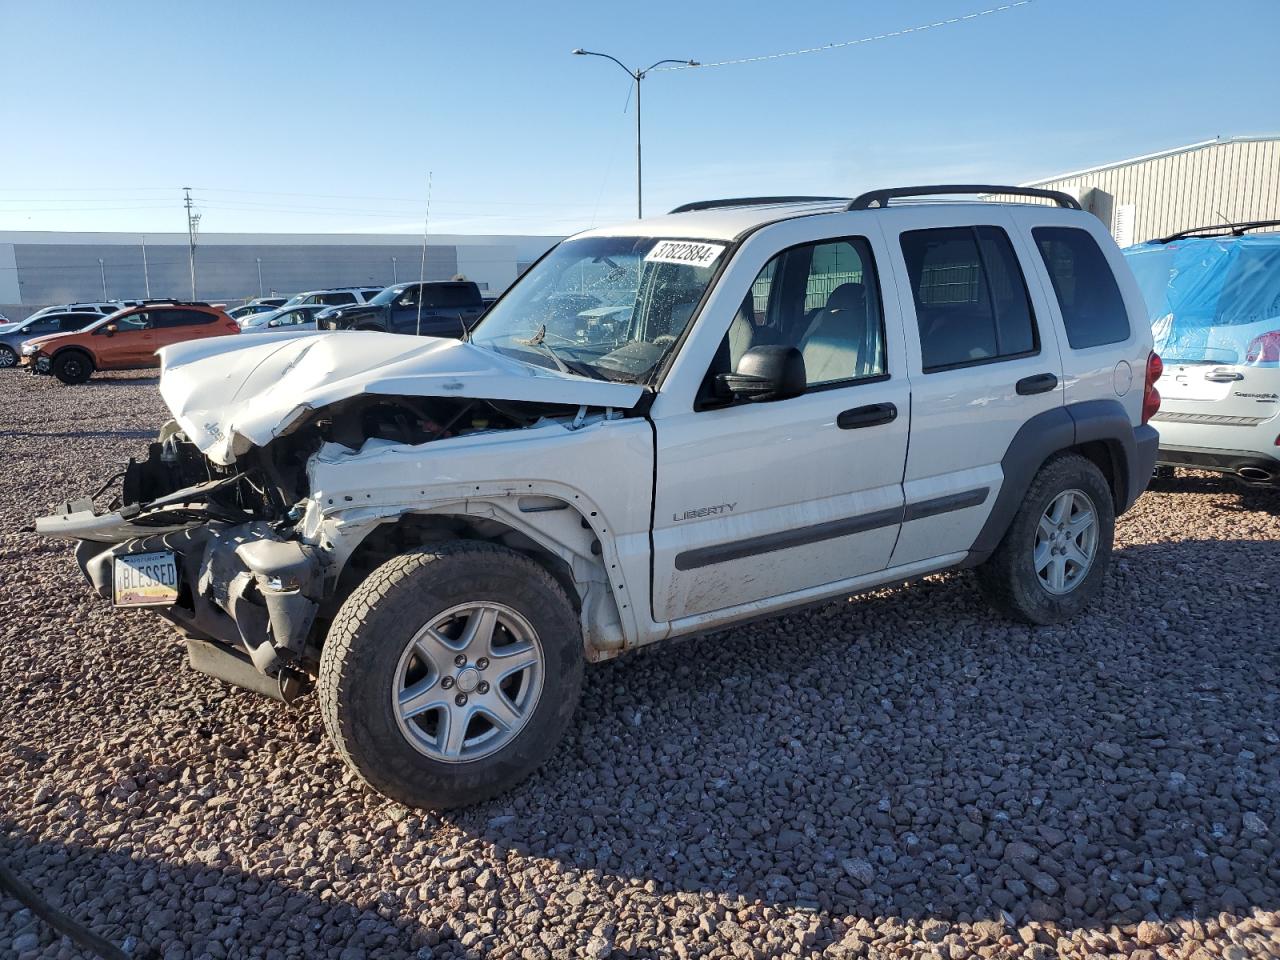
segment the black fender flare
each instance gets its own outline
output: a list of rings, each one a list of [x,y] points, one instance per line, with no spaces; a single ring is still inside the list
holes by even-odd
[[[1154,467],[1158,444],[1157,432],[1148,425],[1134,426],[1119,399],[1102,399],[1077,402],[1041,412],[1024,423],[1012,439],[1001,462],[1003,481],[993,507],[972,546],[966,565],[981,563],[996,549],[1008,528],[1033,478],[1046,461],[1055,454],[1093,442],[1103,443],[1112,457],[1116,515],[1126,512],[1146,488]]]

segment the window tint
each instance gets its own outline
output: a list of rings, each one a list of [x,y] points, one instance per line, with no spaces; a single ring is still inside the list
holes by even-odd
[[[68,332],[82,329],[89,323],[98,318],[94,315],[81,314],[77,315],[64,315],[58,318],[58,330],[61,332]]]
[[[152,318],[153,324],[156,328],[165,329],[197,325],[207,323],[213,319],[213,315],[199,311],[178,309],[152,311]]]
[[[909,231],[901,235],[901,245],[912,289],[920,335],[923,368],[926,372],[1036,353],[1039,345],[1024,278],[1007,235],[997,227],[982,226]]]
[[[47,315],[33,321],[22,330],[22,334],[35,335],[56,332],[63,328],[60,327],[62,317],[59,315]]]
[[[444,308],[453,308],[470,306],[474,304],[477,299],[470,285],[447,285],[428,288],[427,295],[427,302],[433,306]]]
[[[1033,228],[1033,235],[1048,272],[1061,310],[1069,344],[1074,350],[1125,341],[1130,335],[1129,321],[1123,300],[1108,262],[1092,236],[1084,230],[1073,228]]]
[[[871,249],[863,238],[849,238],[791,248],[777,255],[760,271],[733,320],[717,357],[718,373],[733,370],[749,347],[768,343],[796,346],[804,358],[808,385],[815,386],[883,375],[885,371],[883,318]]]
[[[333,305],[342,305],[355,303],[356,299],[355,295],[349,292],[334,292],[332,293],[322,294],[315,298],[316,302]]]

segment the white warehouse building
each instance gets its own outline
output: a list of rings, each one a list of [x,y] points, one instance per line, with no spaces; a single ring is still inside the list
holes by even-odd
[[[0,231],[0,313],[17,320],[44,305],[67,302],[192,296],[187,233],[146,234]],[[343,286],[380,286],[418,278],[423,268],[422,239],[404,235],[342,234],[225,234],[202,234],[196,243],[196,298],[231,303],[261,295],[287,295],[306,290]],[[477,282],[486,296],[495,296],[560,238],[541,235],[431,235],[426,246],[426,279],[449,279],[458,275]]]

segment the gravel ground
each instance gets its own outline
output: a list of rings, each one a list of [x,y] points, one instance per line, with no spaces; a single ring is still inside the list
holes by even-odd
[[[66,545],[15,532],[58,495],[88,492],[144,443],[165,415],[151,378],[103,377],[81,388],[0,372],[0,814],[0,858],[56,905],[134,953],[179,957],[771,957],[1280,957],[1280,644],[1275,627],[1280,583],[1280,499],[1195,475],[1162,484],[1118,524],[1118,551],[1105,592],[1087,620],[1033,631],[992,617],[966,575],[948,575],[690,643],[668,646],[590,670],[578,722],[549,765],[506,798],[440,817],[407,810],[360,789],[329,747],[313,703],[290,709],[192,673],[167,627],[145,612],[116,613],[88,593]],[[79,956],[12,900],[0,899],[0,957]]]

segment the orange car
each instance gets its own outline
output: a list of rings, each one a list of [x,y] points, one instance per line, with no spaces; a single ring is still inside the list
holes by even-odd
[[[239,333],[240,327],[223,310],[205,303],[170,300],[151,300],[109,315],[80,330],[34,338],[23,344],[21,363],[34,373],[52,374],[65,384],[83,383],[97,370],[121,370],[159,367],[156,351],[161,347],[186,340]]]

